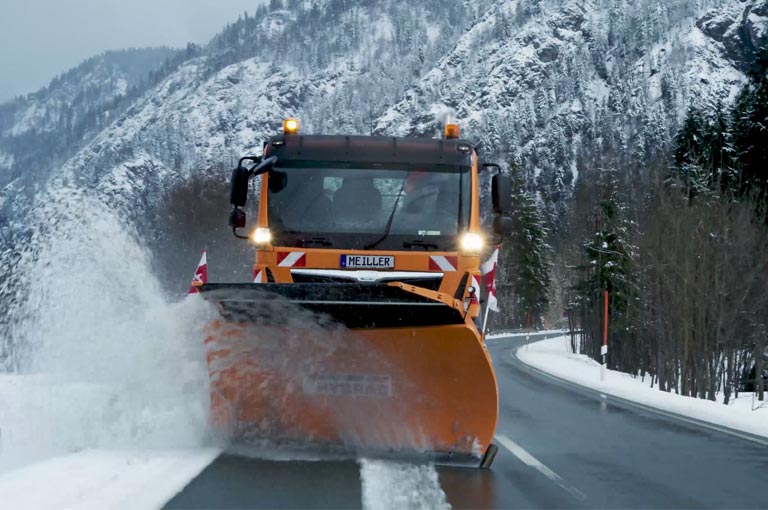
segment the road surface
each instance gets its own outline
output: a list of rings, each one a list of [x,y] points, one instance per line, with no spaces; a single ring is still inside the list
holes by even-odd
[[[524,338],[488,340],[495,367],[500,391],[500,416],[496,439],[500,450],[491,471],[437,466],[439,483],[453,508],[768,508],[768,447],[611,400],[607,401],[597,393],[561,384],[526,367],[515,358],[514,351],[523,344]],[[273,462],[222,455],[175,497],[165,508],[362,508],[361,467],[355,462]]]

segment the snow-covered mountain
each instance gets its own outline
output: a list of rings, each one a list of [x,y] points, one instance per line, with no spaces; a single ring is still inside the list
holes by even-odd
[[[204,48],[187,51],[162,80],[131,101],[118,115],[103,113],[109,119],[102,131],[70,142],[83,147],[64,164],[50,167],[49,186],[76,186],[100,196],[135,224],[160,236],[164,227],[155,216],[168,189],[201,173],[225,181],[236,158],[247,153],[260,153],[263,140],[275,133],[284,117],[299,116],[306,132],[436,135],[447,114],[462,122],[467,137],[482,142],[485,155],[518,163],[537,184],[547,204],[561,203],[589,155],[608,140],[628,154],[646,157],[667,144],[689,104],[733,100],[756,48],[766,42],[768,3],[764,0],[387,0],[369,3],[343,0],[294,0],[271,12],[264,7],[227,27]],[[62,93],[36,96],[0,113],[0,133],[46,132],[46,121],[66,118],[66,100],[95,87],[97,100],[106,103],[133,84],[125,74],[102,75],[97,61],[57,84]],[[31,188],[13,175],[1,195],[0,229],[7,237],[25,227],[17,222],[28,211],[17,197]],[[0,165],[18,157],[5,152],[0,144]]]
[[[18,135],[31,131],[54,131],[61,128],[61,120],[68,115],[75,116],[88,104],[95,106],[106,104],[118,97],[127,95],[130,88],[138,87],[166,59],[177,52],[168,48],[147,48],[119,51],[111,51],[89,59],[67,72],[53,79],[48,86],[36,92],[4,104],[3,115],[0,119],[0,131],[4,135]]]
[[[52,164],[63,164],[82,145],[118,117],[128,105],[158,80],[168,73],[178,51],[167,48],[144,48],[109,52],[90,58],[78,66],[55,78],[43,89],[0,105],[0,184],[4,184],[35,167]]]
[[[766,2],[712,2],[708,11],[695,2],[630,2],[599,0],[525,3],[518,0],[498,1],[431,70],[377,121],[377,131],[400,134],[437,133],[436,112],[448,111],[466,124],[467,132],[497,157],[516,164],[536,183],[551,213],[550,224],[558,228],[558,205],[579,172],[596,163],[593,154],[607,145],[646,162],[668,143],[689,106],[731,102],[742,85],[755,48],[766,43]]]

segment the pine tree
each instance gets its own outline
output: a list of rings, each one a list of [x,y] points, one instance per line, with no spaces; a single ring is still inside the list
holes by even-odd
[[[548,309],[551,278],[551,264],[552,250],[546,241],[548,233],[544,225],[544,219],[533,194],[526,191],[522,173],[513,168],[512,187],[513,208],[511,215],[513,230],[504,240],[501,257],[503,266],[500,276],[499,292],[504,296],[501,300],[502,311],[508,324],[518,328],[527,327],[529,315],[531,327],[541,327],[544,315]]]
[[[686,165],[693,164],[700,164],[703,157],[703,145],[704,131],[702,115],[698,109],[691,107],[688,111],[683,125],[676,136],[675,141],[676,148],[674,157],[677,168],[682,168]]]
[[[730,193],[737,184],[737,178],[734,171],[733,150],[730,127],[726,110],[720,101],[713,108],[714,117],[705,125],[705,147],[706,163],[709,168],[709,184],[712,189],[719,189],[721,193]]]
[[[768,194],[768,131],[768,47],[757,58],[750,75],[750,81],[738,98],[733,114],[733,133],[736,155],[741,171],[741,185],[740,189],[741,193],[757,192],[760,198],[765,199]]]
[[[612,351],[610,366],[621,369],[633,365],[637,357],[638,343],[633,331],[632,306],[637,296],[635,288],[633,261],[636,251],[631,242],[633,235],[633,223],[628,219],[627,208],[619,192],[619,181],[616,171],[609,170],[602,173],[598,185],[602,198],[596,205],[594,216],[594,235],[584,243],[584,264],[578,268],[583,275],[575,289],[579,297],[582,325],[584,331],[582,351],[599,360],[602,341],[603,309],[603,295],[606,290],[609,294],[609,311]]]
[[[683,125],[678,132],[675,138],[674,169],[677,175],[670,176],[672,182],[676,176],[681,180],[685,190],[691,198],[706,192],[709,185],[708,157],[706,148],[707,144],[705,140],[705,120],[703,115],[697,108],[691,107],[688,111]]]
[[[675,163],[674,168],[683,182],[690,198],[703,194],[719,193],[725,195],[735,192],[739,181],[735,169],[734,152],[731,129],[726,108],[719,102],[710,106],[707,116],[695,108],[690,109],[683,125],[676,137]]]

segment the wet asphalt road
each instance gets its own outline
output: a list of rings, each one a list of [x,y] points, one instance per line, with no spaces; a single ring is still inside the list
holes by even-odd
[[[768,447],[611,400],[606,401],[597,393],[580,390],[552,380],[521,365],[512,352],[524,343],[524,338],[489,340],[500,391],[500,416],[497,432],[498,454],[491,470],[437,467],[440,485],[454,508],[768,508]],[[360,469],[356,462],[275,462],[222,455],[167,504],[166,508],[360,508],[362,504]]]

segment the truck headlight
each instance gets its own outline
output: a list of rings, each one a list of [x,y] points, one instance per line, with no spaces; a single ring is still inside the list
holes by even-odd
[[[479,253],[483,249],[484,245],[484,241],[481,235],[476,233],[465,233],[461,238],[461,249],[465,252]]]
[[[254,230],[251,236],[251,240],[254,244],[259,245],[266,245],[270,243],[272,239],[272,235],[270,229],[268,228],[259,227]]]

